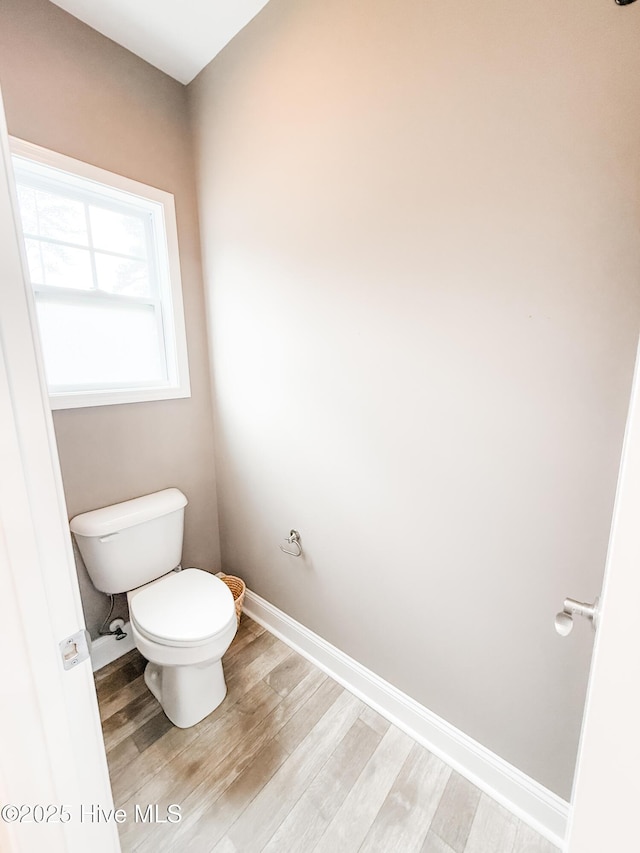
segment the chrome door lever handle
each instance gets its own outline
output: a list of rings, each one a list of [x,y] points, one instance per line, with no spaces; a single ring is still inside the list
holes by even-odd
[[[555,619],[555,627],[557,632],[562,636],[567,636],[571,631],[573,627],[573,616],[578,615],[583,616],[590,620],[594,631],[597,627],[599,614],[599,597],[596,597],[594,603],[590,604],[570,598],[565,598],[563,606],[563,610],[557,613]]]

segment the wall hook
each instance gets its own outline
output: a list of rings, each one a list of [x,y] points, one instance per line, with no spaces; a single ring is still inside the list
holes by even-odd
[[[298,550],[289,550],[281,545],[278,547],[285,553],[297,557],[302,556],[302,547],[300,541],[300,535],[298,531],[292,529],[289,536],[285,538],[288,543],[294,546]]]

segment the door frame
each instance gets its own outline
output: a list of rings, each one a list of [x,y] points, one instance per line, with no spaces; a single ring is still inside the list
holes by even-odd
[[[35,312],[30,288],[26,287],[23,251],[16,218],[17,206],[4,112],[0,92],[0,471],[0,626],[4,655],[0,695],[0,804],[22,807],[22,816],[14,821],[11,810],[0,823],[0,848],[9,851],[64,851],[68,853],[118,853],[120,848],[115,820],[97,820],[94,804],[108,812],[113,805],[90,658],[65,672],[58,643],[85,627],[71,542],[56,444],[35,327]],[[37,805],[45,807],[48,820],[28,809]]]
[[[601,853],[605,850],[630,850],[631,839],[637,837],[637,778],[640,765],[640,714],[638,612],[640,601],[640,348],[639,344],[624,441],[596,634],[572,795],[566,845],[567,853]]]

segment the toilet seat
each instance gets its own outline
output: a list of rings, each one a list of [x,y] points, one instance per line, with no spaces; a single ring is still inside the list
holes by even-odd
[[[177,647],[192,647],[206,644],[219,635],[227,631],[231,622],[235,624],[236,616],[232,592],[220,579],[209,573],[194,567],[178,572],[172,572],[153,582],[130,592],[128,597],[131,620],[138,632],[152,642],[162,645]]]

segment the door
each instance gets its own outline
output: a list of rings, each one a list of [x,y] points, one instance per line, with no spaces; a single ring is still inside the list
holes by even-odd
[[[52,424],[33,327],[33,308],[29,289],[25,287],[16,222],[7,133],[0,96],[0,627],[2,662],[0,685],[0,849],[6,853],[50,851],[54,853],[116,853],[120,850],[116,824],[107,817],[112,801],[96,698],[89,658],[65,672],[58,643],[84,627]]]
[[[632,392],[618,485],[602,598],[602,605],[595,643],[570,816],[567,847],[568,853],[603,853],[607,851],[629,852],[640,849],[637,811],[640,792],[640,622],[640,376],[639,355]]]

